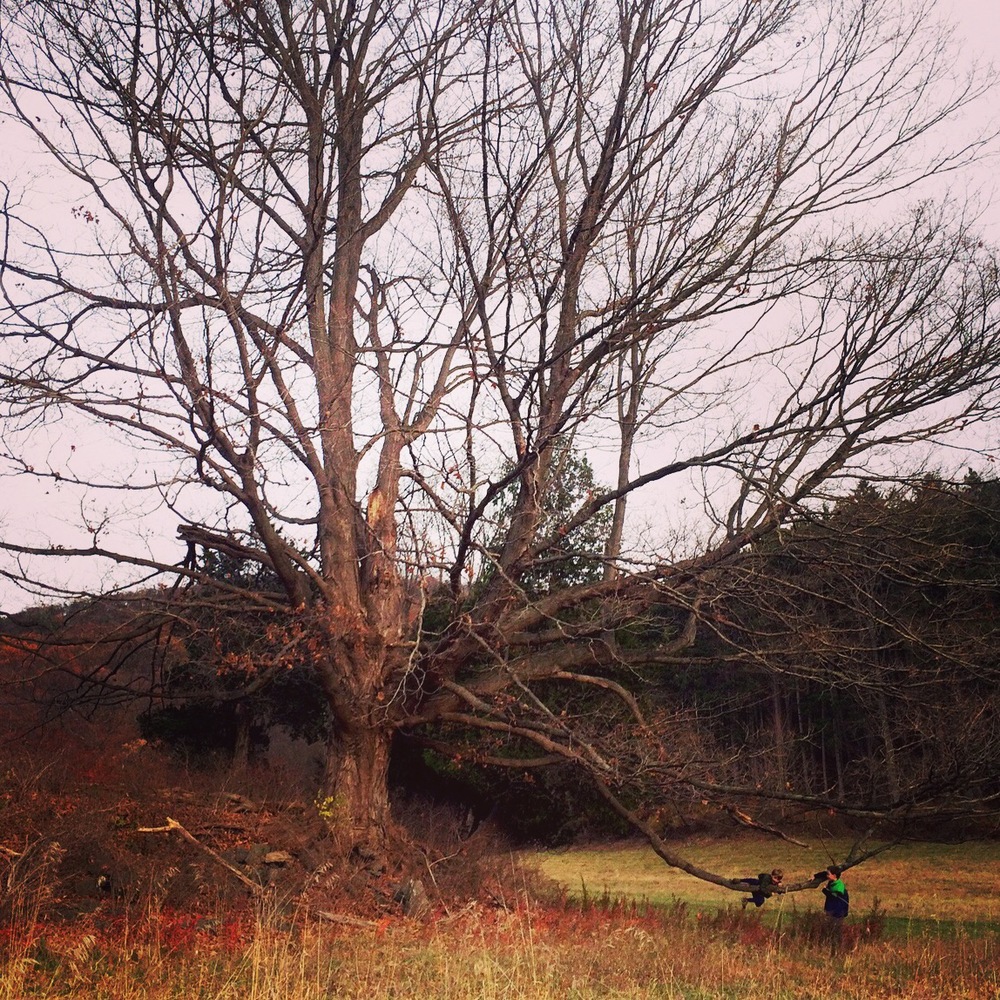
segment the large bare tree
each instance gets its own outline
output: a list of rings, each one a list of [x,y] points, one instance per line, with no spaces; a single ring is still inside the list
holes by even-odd
[[[983,94],[976,79],[958,79],[945,37],[922,6],[877,0],[804,4],[788,0],[576,0],[572,3],[340,0],[109,0],[104,5],[40,0],[3,5],[0,83],[4,128],[38,172],[3,183],[2,399],[4,488],[51,488],[75,499],[58,534],[5,525],[6,574],[37,594],[68,598],[67,565],[91,560],[95,589],[122,596],[164,578],[158,622],[191,620],[193,604],[270,618],[258,672],[306,661],[317,673],[333,722],[321,811],[344,849],[383,850],[390,824],[386,771],[394,732],[469,726],[498,740],[492,763],[572,761],[588,771],[622,814],[646,823],[615,791],[637,774],[657,774],[662,788],[685,780],[683,730],[654,730],[624,680],[637,667],[669,669],[712,616],[713,574],[818,496],[912,444],[943,439],[990,417],[998,390],[997,264],[959,203],[930,200],[931,187],[976,160],[986,137],[955,139],[957,123]],[[598,517],[608,526],[598,574],[559,574],[567,537]],[[610,485],[586,490],[553,520],[553,483],[582,450]],[[668,529],[668,514],[701,489],[700,531]],[[654,606],[672,625],[625,643],[623,633]],[[220,579],[205,553],[267,570]],[[618,752],[622,730],[644,737]]]

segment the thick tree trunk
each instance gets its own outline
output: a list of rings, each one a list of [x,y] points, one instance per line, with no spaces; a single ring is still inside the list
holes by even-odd
[[[362,616],[342,616],[333,628],[329,658],[317,665],[331,712],[332,733],[327,748],[325,775],[317,802],[319,812],[329,830],[334,850],[343,858],[351,857],[367,862],[385,855],[392,826],[388,790],[388,770],[393,729],[384,701],[384,683],[391,666],[381,637],[372,632]]]
[[[391,825],[388,779],[391,732],[388,728],[356,727],[351,732],[334,734],[328,745],[326,773],[317,806],[329,829],[336,850],[344,857],[353,857],[366,861],[382,857],[385,852]]]

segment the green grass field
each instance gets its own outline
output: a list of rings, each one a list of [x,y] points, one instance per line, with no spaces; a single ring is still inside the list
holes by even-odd
[[[862,914],[878,904],[893,926],[939,926],[942,932],[957,921],[1000,929],[1000,842],[973,842],[961,844],[902,844],[850,870],[845,876],[851,895],[852,913]],[[538,862],[541,872],[565,887],[572,896],[620,896],[660,904],[682,901],[693,911],[715,911],[739,904],[740,895],[701,881],[665,865],[646,845],[602,845],[540,854]],[[779,867],[784,870],[786,883],[803,879],[831,862],[845,857],[851,844],[840,840],[812,842],[807,850],[778,840],[743,836],[729,839],[693,838],[679,848],[690,860],[717,873],[735,877]],[[801,912],[823,908],[819,890],[806,890],[770,900],[761,912]]]

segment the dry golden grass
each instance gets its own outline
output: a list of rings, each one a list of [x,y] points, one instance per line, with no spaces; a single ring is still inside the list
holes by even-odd
[[[199,934],[182,949],[169,948],[138,923],[115,941],[99,932],[69,934],[67,927],[56,938],[34,941],[3,958],[2,1000],[66,996],[102,1000],[154,1000],[206,998],[241,1000],[326,1000],[331,997],[373,1000],[401,997],[440,1000],[639,998],[765,998],[806,1000],[819,997],[981,1000],[998,996],[996,938],[859,941],[844,953],[832,955],[826,942],[806,935],[763,933],[761,921],[739,913],[719,922],[695,921],[680,911],[652,917],[593,908],[584,911],[526,908],[510,911],[471,908],[462,915],[425,925],[396,919],[369,929],[344,930],[310,922],[279,930],[268,917],[257,919],[246,942],[227,948],[212,934]]]
[[[866,863],[851,874],[852,913],[841,942],[830,942],[817,893],[805,892],[770,902],[760,911],[740,911],[737,896],[669,870],[646,849],[630,845],[582,849],[537,855],[542,871],[588,899],[532,901],[518,889],[498,907],[475,904],[419,922],[396,916],[362,928],[326,923],[273,902],[200,914],[108,899],[93,912],[62,922],[46,917],[47,874],[57,859],[40,859],[32,874],[2,900],[5,918],[0,929],[0,1000],[75,998],[90,1000],[383,1000],[404,997],[420,1000],[575,1000],[661,998],[808,1000],[829,997],[845,1000],[999,1000],[1000,933],[982,919],[998,917],[994,883],[1000,867],[1000,843],[957,846],[909,846]],[[822,844],[810,851],[747,837],[736,840],[695,839],[684,846],[689,856],[718,871],[739,874],[782,864],[792,878],[810,873],[846,850],[844,843]],[[866,916],[878,896],[895,920]],[[626,902],[627,898],[659,900],[655,908]],[[495,865],[511,874],[513,858],[500,857]],[[513,877],[501,883],[528,887]]]
[[[332,997],[371,1000],[405,997],[420,1000],[568,1000],[662,998],[808,1000],[832,996],[844,1000],[996,1000],[1000,995],[1000,936],[993,930],[954,924],[944,933],[932,924],[886,933],[879,919],[869,920],[856,908],[837,947],[827,938],[827,922],[812,908],[744,912],[735,907],[697,909],[685,902],[654,908],[624,903],[536,902],[509,898],[504,906],[473,904],[422,923],[397,916],[363,928],[324,923],[274,904],[206,916],[160,909],[130,910],[110,901],[95,912],[67,923],[44,922],[27,896],[13,909],[0,937],[0,1000],[73,997],[95,1000],[327,1000]],[[608,849],[556,854],[561,865],[604,874],[608,890],[646,888],[667,877],[661,864],[651,865],[644,851]],[[978,875],[995,872],[996,846],[968,845],[936,854],[940,894],[963,885],[971,891]],[[866,865],[853,879],[891,882],[926,864],[930,854],[918,852],[885,862],[877,879]],[[751,853],[751,844],[705,844],[692,846],[724,863]],[[953,901],[940,897],[956,915],[970,902],[960,893]],[[699,893],[684,880],[693,899]]]

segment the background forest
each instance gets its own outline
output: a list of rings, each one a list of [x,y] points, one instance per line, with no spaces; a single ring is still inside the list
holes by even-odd
[[[630,713],[621,712],[616,746],[636,778],[634,805],[662,831],[728,827],[749,815],[792,826],[835,810],[864,823],[878,817],[884,833],[991,833],[996,831],[1000,726],[997,711],[997,604],[1000,582],[1000,482],[971,473],[960,483],[928,475],[915,484],[877,487],[863,482],[852,494],[755,545],[717,577],[703,620],[712,624],[689,648],[633,679],[637,710],[650,726],[668,735],[674,756],[641,764],[648,745]],[[311,671],[296,663],[262,675],[251,664],[275,653],[266,618],[211,614],[163,624],[169,638],[129,634],[134,613],[147,599],[133,594],[128,615],[117,602],[46,606],[7,617],[2,690],[8,753],[53,730],[113,732],[122,745],[142,737],[184,768],[206,769],[223,762],[240,773],[267,760],[286,769],[303,794],[317,795],[320,758],[330,723]],[[508,764],[521,751],[511,738],[462,737],[437,724],[397,734],[390,771],[397,801],[415,797],[445,805],[469,831],[487,817],[518,842],[561,843],[573,838],[629,831],[578,770],[567,764],[544,767],[525,754],[522,769]],[[622,627],[616,641],[626,647],[658,646],[685,625],[669,608],[655,608]],[[606,728],[610,701],[600,691],[548,693],[581,728],[593,714]],[[561,571],[575,584],[601,572],[586,533],[569,533]],[[567,490],[591,489],[589,466],[577,459],[578,482],[567,479]],[[215,572],[232,576],[248,570],[244,562],[220,559]],[[558,589],[563,583],[554,569],[538,586]],[[424,629],[434,630],[434,601],[425,610]],[[616,665],[610,663],[603,679],[615,685]],[[490,765],[502,753],[506,766]]]

